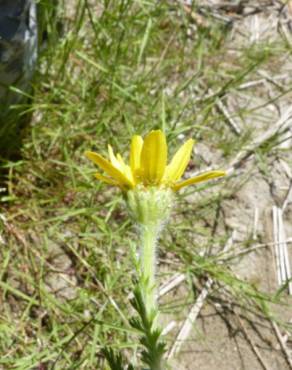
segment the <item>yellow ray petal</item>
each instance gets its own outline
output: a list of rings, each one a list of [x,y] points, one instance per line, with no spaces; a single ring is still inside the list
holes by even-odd
[[[119,153],[116,156],[111,146],[109,144],[108,147],[108,151],[111,163],[128,178],[128,180],[134,184],[134,180],[129,166],[125,163],[122,157]]]
[[[97,172],[94,175],[97,179],[101,181],[111,185],[115,185],[117,186],[120,184],[117,181],[105,176],[104,176],[101,174]]]
[[[116,157],[121,166],[122,170],[122,171],[127,178],[132,182],[134,183],[135,182],[134,179],[130,166],[126,164],[124,160],[120,154],[116,154],[118,155]]]
[[[109,144],[108,147],[108,151],[111,164],[116,168],[122,172],[123,172],[123,167],[120,162],[115,155],[111,146]]]
[[[124,169],[125,165],[126,166],[125,162],[121,155],[118,153],[116,157],[118,161]]]
[[[131,182],[134,182],[132,174],[129,166],[127,165],[126,164],[120,154],[115,155],[111,146],[109,144],[108,146],[108,151],[110,159],[111,162],[113,166],[123,173]]]
[[[107,160],[97,153],[89,151],[85,152],[86,157],[92,161],[96,164],[115,180],[122,185],[127,185],[133,188],[134,184],[130,179],[129,179],[118,169],[111,163]]]
[[[194,184],[210,180],[216,178],[221,177],[226,175],[226,172],[224,171],[210,171],[205,173],[204,173],[195,177],[191,178],[188,179],[175,184],[172,188],[175,191],[177,191],[183,187]]]
[[[134,176],[135,176],[135,172],[140,168],[141,158],[141,153],[143,145],[143,141],[142,137],[138,135],[134,135],[132,138],[131,144],[130,155],[130,164],[131,170]]]
[[[141,175],[144,183],[149,184],[156,185],[160,183],[165,171],[167,159],[167,148],[166,139],[164,133],[160,130],[156,130],[150,132],[145,138],[141,154]]]
[[[183,144],[175,154],[170,163],[166,168],[166,169],[163,181],[168,182],[174,182],[180,179],[184,172],[189,162],[194,142],[194,140],[190,139]]]

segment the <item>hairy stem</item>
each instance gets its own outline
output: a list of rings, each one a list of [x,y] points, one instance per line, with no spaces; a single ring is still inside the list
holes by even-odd
[[[147,314],[149,314],[157,308],[156,299],[155,279],[156,263],[156,245],[160,227],[154,223],[149,223],[149,224],[141,226],[141,261],[142,277],[144,293],[144,297]]]

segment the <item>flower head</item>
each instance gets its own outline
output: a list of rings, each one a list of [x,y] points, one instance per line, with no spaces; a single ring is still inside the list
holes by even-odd
[[[210,179],[216,178],[226,175],[225,171],[209,171],[185,180],[180,180],[190,160],[192,150],[194,142],[192,139],[187,140],[179,149],[175,154],[169,164],[167,164],[167,146],[165,134],[160,130],[155,130],[148,133],[143,141],[141,136],[136,135],[132,137],[130,152],[130,164],[127,165],[120,154],[115,155],[111,146],[108,146],[109,161],[99,154],[88,150],[85,154],[88,158],[100,167],[104,171],[106,176],[98,172],[94,174],[97,179],[109,184],[118,186],[124,190],[135,189],[137,186],[169,188],[176,191],[186,186],[206,181]]]

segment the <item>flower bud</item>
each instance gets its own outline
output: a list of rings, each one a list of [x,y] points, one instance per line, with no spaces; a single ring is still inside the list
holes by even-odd
[[[169,218],[174,198],[174,194],[172,190],[168,188],[148,187],[149,188],[137,187],[136,188],[127,192],[126,197],[128,206],[133,217],[139,224],[144,225],[161,225]]]

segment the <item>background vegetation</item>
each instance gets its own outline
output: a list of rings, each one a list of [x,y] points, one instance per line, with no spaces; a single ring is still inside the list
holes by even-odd
[[[231,23],[215,21],[207,10],[202,18],[196,18],[197,4],[187,8],[182,2],[110,0],[96,1],[79,0],[74,2],[59,3],[56,15],[47,14],[47,35],[42,46],[38,69],[34,81],[34,96],[32,104],[26,106],[25,111],[32,114],[32,122],[25,130],[20,160],[4,162],[3,167],[7,172],[1,203],[0,332],[0,369],[107,369],[100,349],[105,345],[121,351],[128,359],[137,356],[139,347],[136,335],[129,325],[129,299],[133,275],[130,245],[137,238],[132,224],[128,219],[120,192],[93,180],[93,166],[84,157],[84,150],[94,150],[105,154],[108,143],[123,154],[128,151],[130,137],[136,133],[144,134],[155,127],[165,130],[172,153],[188,137],[193,137],[206,155],[194,155],[188,173],[212,167],[228,168],[238,153],[249,144],[257,131],[257,117],[262,115],[262,103],[253,106],[237,105],[231,116],[241,124],[240,134],[236,133],[218,106],[218,99],[224,99],[228,94],[241,91],[243,84],[254,80],[261,68],[277,69],[278,58],[285,53],[290,53],[290,46],[286,40],[236,46],[236,53],[227,54]],[[216,290],[210,297],[210,304],[227,296],[242,308],[256,311],[262,317],[269,319],[273,316],[269,303],[281,300],[283,296],[260,291],[260,282],[242,280],[231,270],[240,247],[244,251],[254,243],[251,233],[228,255],[220,252],[232,233],[224,221],[223,202],[232,201],[252,172],[244,170],[241,176],[237,171],[221,182],[189,188],[180,194],[172,219],[163,235],[159,255],[158,279],[162,283],[178,272],[186,275],[184,289],[161,301],[162,322],[169,322],[170,318],[185,317],[189,306],[196,298],[207,276],[216,281]],[[269,176],[269,157],[272,152],[283,153],[277,147],[280,137],[275,134],[252,152],[263,175]],[[290,92],[289,85],[277,92],[278,100]],[[171,331],[166,340],[169,347],[175,337]],[[267,105],[277,98],[265,99]]]

